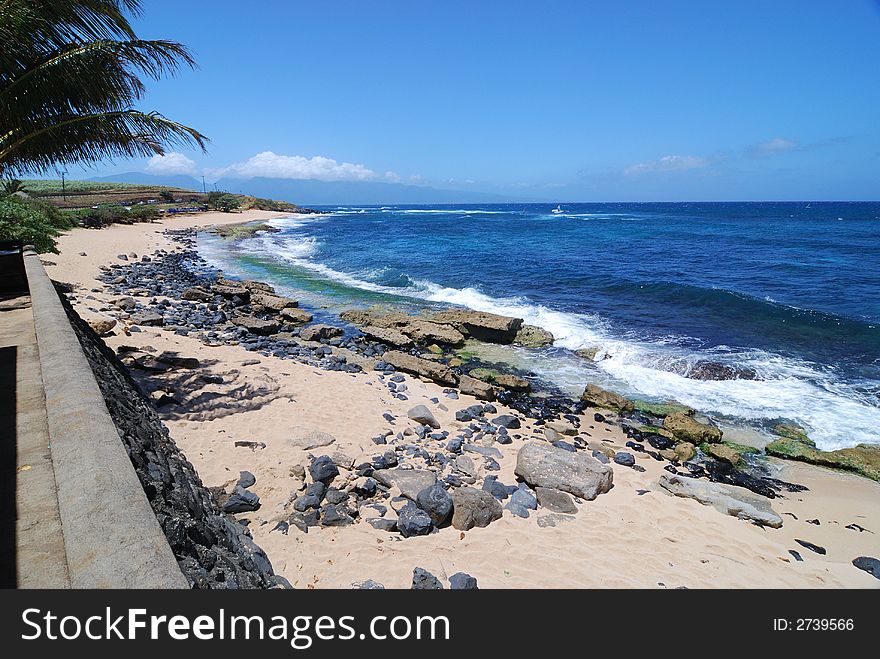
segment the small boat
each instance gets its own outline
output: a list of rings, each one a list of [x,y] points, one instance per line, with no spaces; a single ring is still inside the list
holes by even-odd
[[[551,210],[552,213],[557,214],[561,214],[565,212],[561,208],[558,204],[556,208]]]

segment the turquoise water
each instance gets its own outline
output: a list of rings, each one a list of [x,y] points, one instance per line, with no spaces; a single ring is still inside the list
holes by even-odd
[[[552,348],[535,351],[509,348],[506,358],[575,394],[589,380],[631,395],[657,399],[675,399],[722,417],[762,429],[782,419],[802,423],[821,447],[830,449],[880,439],[880,203],[571,204],[552,214],[553,205],[515,205],[327,208],[329,215],[299,216],[273,221],[278,233],[262,233],[236,243],[203,236],[201,246],[207,258],[230,274],[262,278],[296,293],[307,305],[328,310],[385,303],[410,307],[455,305],[513,315],[552,331],[557,340]],[[754,370],[759,380],[702,381],[684,377],[696,363],[708,360]],[[580,347],[599,347],[596,361],[587,362],[571,354]]]

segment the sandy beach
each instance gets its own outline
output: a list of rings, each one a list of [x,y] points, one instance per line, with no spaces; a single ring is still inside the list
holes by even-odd
[[[806,492],[783,492],[771,505],[784,521],[781,529],[756,525],[686,498],[673,497],[657,485],[666,464],[639,452],[634,456],[644,472],[613,463],[614,488],[594,500],[579,503],[573,516],[536,509],[525,520],[505,510],[502,518],[485,527],[461,531],[448,526],[426,536],[404,538],[359,521],[345,527],[312,527],[306,534],[291,525],[285,534],[278,525],[290,516],[290,500],[300,482],[292,473],[298,464],[308,470],[310,456],[330,455],[337,464],[358,465],[390,447],[375,445],[371,438],[417,426],[406,417],[413,405],[427,405],[443,429],[452,433],[469,425],[454,418],[457,411],[481,402],[471,396],[447,397],[443,386],[404,374],[408,401],[392,396],[380,372],[330,372],[297,361],[256,354],[236,345],[211,345],[154,326],[126,333],[121,322],[103,339],[111,347],[156,352],[171,351],[200,360],[198,368],[160,373],[138,372],[134,375],[146,390],[165,389],[179,404],[159,410],[171,434],[207,486],[226,486],[246,470],[257,478],[251,490],[260,497],[260,509],[236,515],[248,520],[255,542],[266,551],[276,572],[298,588],[346,588],[369,578],[391,588],[409,588],[414,567],[424,568],[442,580],[459,571],[475,576],[481,588],[817,588],[877,588],[880,581],[851,564],[857,556],[876,556],[880,547],[880,484],[861,477],[799,463],[770,460],[780,470],[774,477],[808,487]],[[238,214],[211,213],[99,230],[76,229],[59,238],[60,254],[43,256],[51,278],[76,286],[73,304],[80,313],[115,314],[112,295],[99,278],[101,266],[120,264],[119,255],[151,256],[156,249],[180,250],[162,231],[283,217],[287,214],[252,211]],[[521,419],[510,444],[499,446],[498,471],[487,472],[477,465],[476,487],[489,472],[505,484],[514,485],[517,451],[535,435],[534,421],[496,402],[497,414],[510,414]],[[606,423],[595,420],[591,409],[580,418],[580,431],[589,444],[624,451],[628,439],[611,413]],[[302,439],[315,430],[336,438],[328,446],[304,449]],[[826,549],[824,556],[796,542],[802,540]],[[234,445],[236,440],[265,444],[265,449]]]

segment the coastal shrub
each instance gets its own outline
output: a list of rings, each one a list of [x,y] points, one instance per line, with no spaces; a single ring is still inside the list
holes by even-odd
[[[60,234],[59,229],[53,226],[52,220],[43,205],[13,196],[0,198],[0,240],[20,240],[27,244],[33,245],[38,252],[57,252],[55,238]]]
[[[209,197],[209,204],[215,209],[224,212],[232,212],[240,207],[240,200],[234,195],[226,193],[221,193],[212,203]]]
[[[130,217],[137,222],[146,222],[158,219],[161,215],[158,209],[151,206],[137,206],[132,208],[129,212]]]

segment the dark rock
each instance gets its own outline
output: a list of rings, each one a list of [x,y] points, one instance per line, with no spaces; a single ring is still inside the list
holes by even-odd
[[[459,572],[449,576],[450,589],[478,589],[477,579],[467,573]]]
[[[247,471],[240,471],[240,477],[237,483],[237,486],[243,488],[248,488],[253,486],[256,482],[256,478],[251,472]]]
[[[826,550],[825,548],[807,541],[795,538],[795,542],[796,542],[803,547],[821,555],[826,555]]]
[[[872,557],[860,556],[853,560],[852,564],[856,567],[867,572],[876,578],[880,580],[880,560]]]
[[[322,509],[321,520],[322,526],[345,526],[351,524],[354,520],[339,506],[332,504],[328,504]]]
[[[240,486],[236,486],[232,495],[226,501],[223,506],[223,512],[232,514],[233,513],[250,512],[259,509],[260,505],[260,499],[256,494],[247,490]]]
[[[312,461],[309,470],[314,481],[328,482],[340,474],[338,468],[330,457],[325,455],[317,458]]]
[[[442,583],[432,574],[422,568],[416,567],[413,571],[412,585],[410,589],[443,589]]]
[[[400,510],[398,514],[397,527],[398,531],[405,537],[427,535],[433,527],[431,517],[426,512],[410,502]]]
[[[631,453],[625,452],[616,452],[614,458],[614,462],[621,465],[631,467],[635,464],[635,457]]]
[[[504,427],[508,429],[517,429],[521,428],[520,420],[512,415],[501,415],[492,419],[492,423],[497,426]]]
[[[440,482],[435,482],[433,485],[421,491],[417,496],[416,502],[421,509],[428,513],[434,525],[439,527],[446,522],[453,510],[453,502],[452,498]]]

